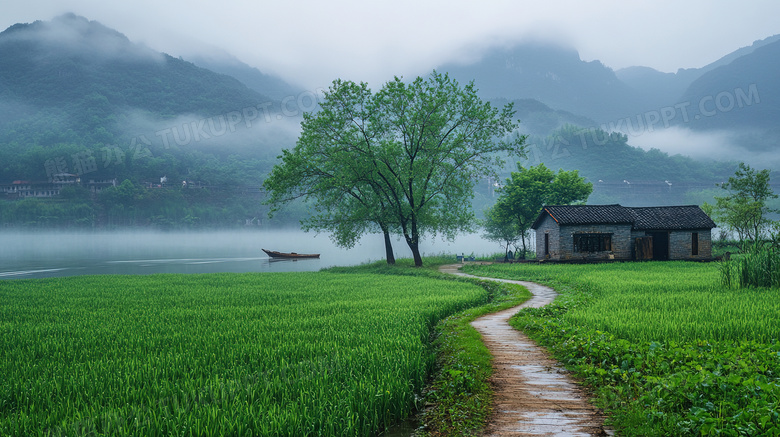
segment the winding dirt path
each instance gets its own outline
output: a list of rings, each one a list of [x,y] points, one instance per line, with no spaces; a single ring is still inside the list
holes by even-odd
[[[493,416],[487,425],[486,436],[600,436],[613,435],[612,431],[603,427],[603,418],[598,409],[589,403],[587,394],[568,376],[568,372],[523,333],[512,328],[507,322],[509,318],[521,309],[527,307],[540,307],[551,303],[557,295],[553,289],[531,282],[486,278],[478,278],[520,284],[527,288],[533,295],[529,300],[516,307],[483,316],[473,321],[472,325],[482,334],[483,340],[494,357],[494,373],[491,379],[495,395]],[[460,264],[440,267],[442,272],[469,277],[476,277],[458,271]]]

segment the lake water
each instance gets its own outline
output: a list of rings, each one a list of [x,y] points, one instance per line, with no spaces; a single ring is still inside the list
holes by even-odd
[[[34,278],[96,274],[212,273],[219,272],[267,272],[314,271],[333,266],[348,266],[384,259],[384,243],[381,235],[370,235],[363,238],[354,249],[343,249],[335,246],[326,234],[305,233],[299,230],[239,230],[233,231],[183,232],[128,231],[106,232],[57,232],[51,231],[29,232],[0,231],[0,279]],[[427,239],[421,245],[422,254],[452,254],[474,254],[479,255],[496,253],[503,251],[496,243],[487,241],[475,234],[461,236],[450,242],[439,239]],[[271,260],[260,248],[286,252],[321,253],[320,259],[296,260]],[[394,250],[397,258],[411,258],[411,253],[404,241],[394,241]]]

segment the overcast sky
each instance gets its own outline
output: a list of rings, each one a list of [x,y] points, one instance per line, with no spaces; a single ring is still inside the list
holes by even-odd
[[[4,29],[15,23],[49,19],[66,12],[73,12],[116,29],[135,41],[175,56],[222,49],[265,72],[279,75],[289,81],[311,88],[326,86],[335,78],[372,82],[389,80],[394,75],[421,75],[448,61],[473,59],[486,47],[515,44],[527,38],[550,39],[576,47],[584,60],[600,60],[613,69],[642,64],[666,72],[705,65],[734,50],[780,32],[780,0],[626,0],[518,1],[404,0],[382,1],[356,0],[321,1],[209,0],[0,0],[0,27]]]

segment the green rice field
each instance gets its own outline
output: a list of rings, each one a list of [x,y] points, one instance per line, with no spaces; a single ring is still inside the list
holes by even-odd
[[[717,263],[657,262],[653,263],[633,263],[529,266],[521,268],[523,277],[532,280],[574,285],[589,296],[587,305],[575,305],[564,316],[565,320],[576,325],[609,332],[618,337],[632,341],[748,340],[770,342],[780,338],[780,289],[752,289],[732,290],[721,285]],[[514,265],[497,265],[481,268],[480,273],[498,277],[517,276],[519,268]]]
[[[514,264],[468,267],[468,271],[476,275],[534,281],[554,286],[562,295],[551,305],[541,309],[521,311],[510,323],[550,349],[554,355],[594,389],[599,405],[609,412],[611,422],[622,435],[780,435],[780,289],[770,288],[728,289],[722,285],[717,263],[665,262],[577,265],[526,265]]]
[[[487,291],[472,284],[417,277],[324,273],[94,276],[0,282],[0,436],[153,435],[291,435],[375,435],[386,426],[404,418],[413,408],[435,358],[428,340],[434,323],[455,312],[487,301]]]

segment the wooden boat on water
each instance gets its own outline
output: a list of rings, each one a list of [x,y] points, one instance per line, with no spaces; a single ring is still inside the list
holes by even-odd
[[[302,254],[294,252],[287,253],[275,251],[270,250],[262,249],[264,252],[272,258],[289,259],[298,259],[315,258],[319,258],[321,254]]]

